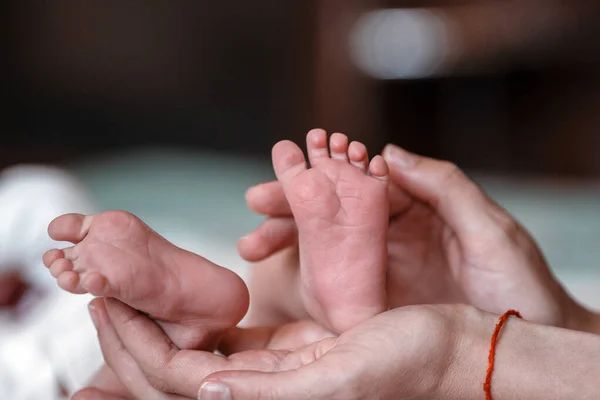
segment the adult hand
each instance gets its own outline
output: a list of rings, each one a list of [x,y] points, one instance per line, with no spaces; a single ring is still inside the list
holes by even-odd
[[[118,301],[97,299],[93,313],[106,361],[115,370],[138,400],[198,398],[202,400],[299,399],[357,399],[387,400],[417,399],[466,400],[482,398],[490,341],[498,316],[480,311],[470,306],[418,306],[398,308],[371,318],[336,338],[309,322],[298,323],[278,330],[233,330],[226,338],[223,349],[230,357],[222,357],[209,352],[177,349],[153,321]],[[496,399],[528,398],[533,400],[547,399],[549,391],[556,400],[597,398],[597,378],[600,374],[600,336],[536,325],[512,317],[503,329],[501,340],[497,341],[492,391]],[[96,391],[86,399],[117,400],[109,395]]]
[[[225,337],[222,349],[229,357],[225,357],[202,351],[178,350],[153,321],[127,306],[112,299],[94,300],[93,307],[100,341],[107,364],[114,370],[136,399],[169,399],[196,398],[203,381],[226,382],[230,397],[216,397],[214,385],[205,384],[202,399],[300,399],[304,398],[319,399],[341,398],[346,399],[411,399],[432,396],[440,389],[447,367],[452,359],[456,325],[439,309],[432,306],[398,309],[376,316],[337,338],[310,322],[296,323],[276,330],[260,329],[245,330],[234,329]],[[87,398],[77,394],[74,399],[113,399],[109,394],[87,390]]]
[[[388,288],[389,302],[392,307],[414,304],[456,303],[465,302],[487,311],[499,314],[510,308],[518,308],[528,320],[546,324],[580,328],[588,313],[571,299],[551,273],[539,249],[527,231],[504,210],[485,195],[481,189],[453,164],[419,156],[389,144],[382,154],[390,166],[391,182],[391,216],[388,238]],[[293,245],[297,243],[296,231],[290,209],[279,183],[275,181],[251,188],[247,194],[247,204],[256,212],[270,217],[256,230],[241,240],[238,247],[241,255],[249,261],[263,261],[256,265],[252,291],[254,304],[252,312],[256,322],[268,322],[307,317],[297,293],[298,283],[298,260]],[[274,289],[274,294],[267,294],[261,288],[266,286]],[[276,309],[264,311],[277,304]],[[284,252],[276,253],[287,247]]]

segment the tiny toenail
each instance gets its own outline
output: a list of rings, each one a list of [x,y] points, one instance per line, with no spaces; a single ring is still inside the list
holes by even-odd
[[[398,166],[402,168],[408,168],[414,166],[418,158],[413,154],[397,146],[393,145],[388,145],[384,150],[383,155],[385,160]]]
[[[220,383],[212,382],[205,382],[201,387],[198,396],[198,400],[231,400],[231,393],[230,389],[226,386]]]

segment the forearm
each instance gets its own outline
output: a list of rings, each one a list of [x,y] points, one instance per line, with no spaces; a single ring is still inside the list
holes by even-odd
[[[495,400],[515,399],[548,400],[597,399],[600,388],[600,336],[558,328],[531,324],[513,317],[504,326],[500,334],[496,349],[495,367],[492,377],[492,392]],[[488,357],[491,337],[497,320],[497,316],[466,308],[462,326],[457,328],[462,333],[456,347],[455,357],[451,363],[441,388],[441,399],[473,400],[483,398],[483,385],[488,365]]]

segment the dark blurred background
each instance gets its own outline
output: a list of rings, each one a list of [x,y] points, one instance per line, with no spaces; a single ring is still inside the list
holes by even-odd
[[[450,0],[422,1],[347,0],[165,1],[152,0],[60,1],[7,0],[2,2],[0,86],[4,99],[1,116],[0,166],[26,162],[56,163],[125,148],[157,147],[194,148],[268,157],[272,144],[285,137],[301,142],[306,131],[314,126],[344,132],[371,145],[374,154],[389,140],[429,156],[453,160],[463,167],[492,173],[565,176],[580,178],[600,177],[600,6],[597,1],[576,0],[530,1]]]

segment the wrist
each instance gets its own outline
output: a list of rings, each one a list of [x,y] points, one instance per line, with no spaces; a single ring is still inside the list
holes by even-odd
[[[496,356],[492,378],[492,392],[495,400],[520,398],[535,399],[548,399],[548,393],[552,393],[552,399],[591,399],[597,397],[597,378],[600,374],[600,365],[597,361],[600,357],[600,337],[584,333],[558,328],[531,324],[511,316],[502,329],[496,347]],[[440,387],[441,393],[437,398],[448,400],[474,400],[484,398],[483,385],[487,371],[491,337],[499,317],[466,306],[456,317],[461,320],[459,332],[462,336],[457,338],[451,362]]]
[[[452,345],[453,349],[450,361],[440,383],[439,390],[434,398],[442,400],[460,400],[481,399],[483,384],[487,367],[490,340],[493,332],[493,321],[488,313],[483,312],[471,306],[457,306],[453,309],[455,322],[453,334],[455,338]]]

